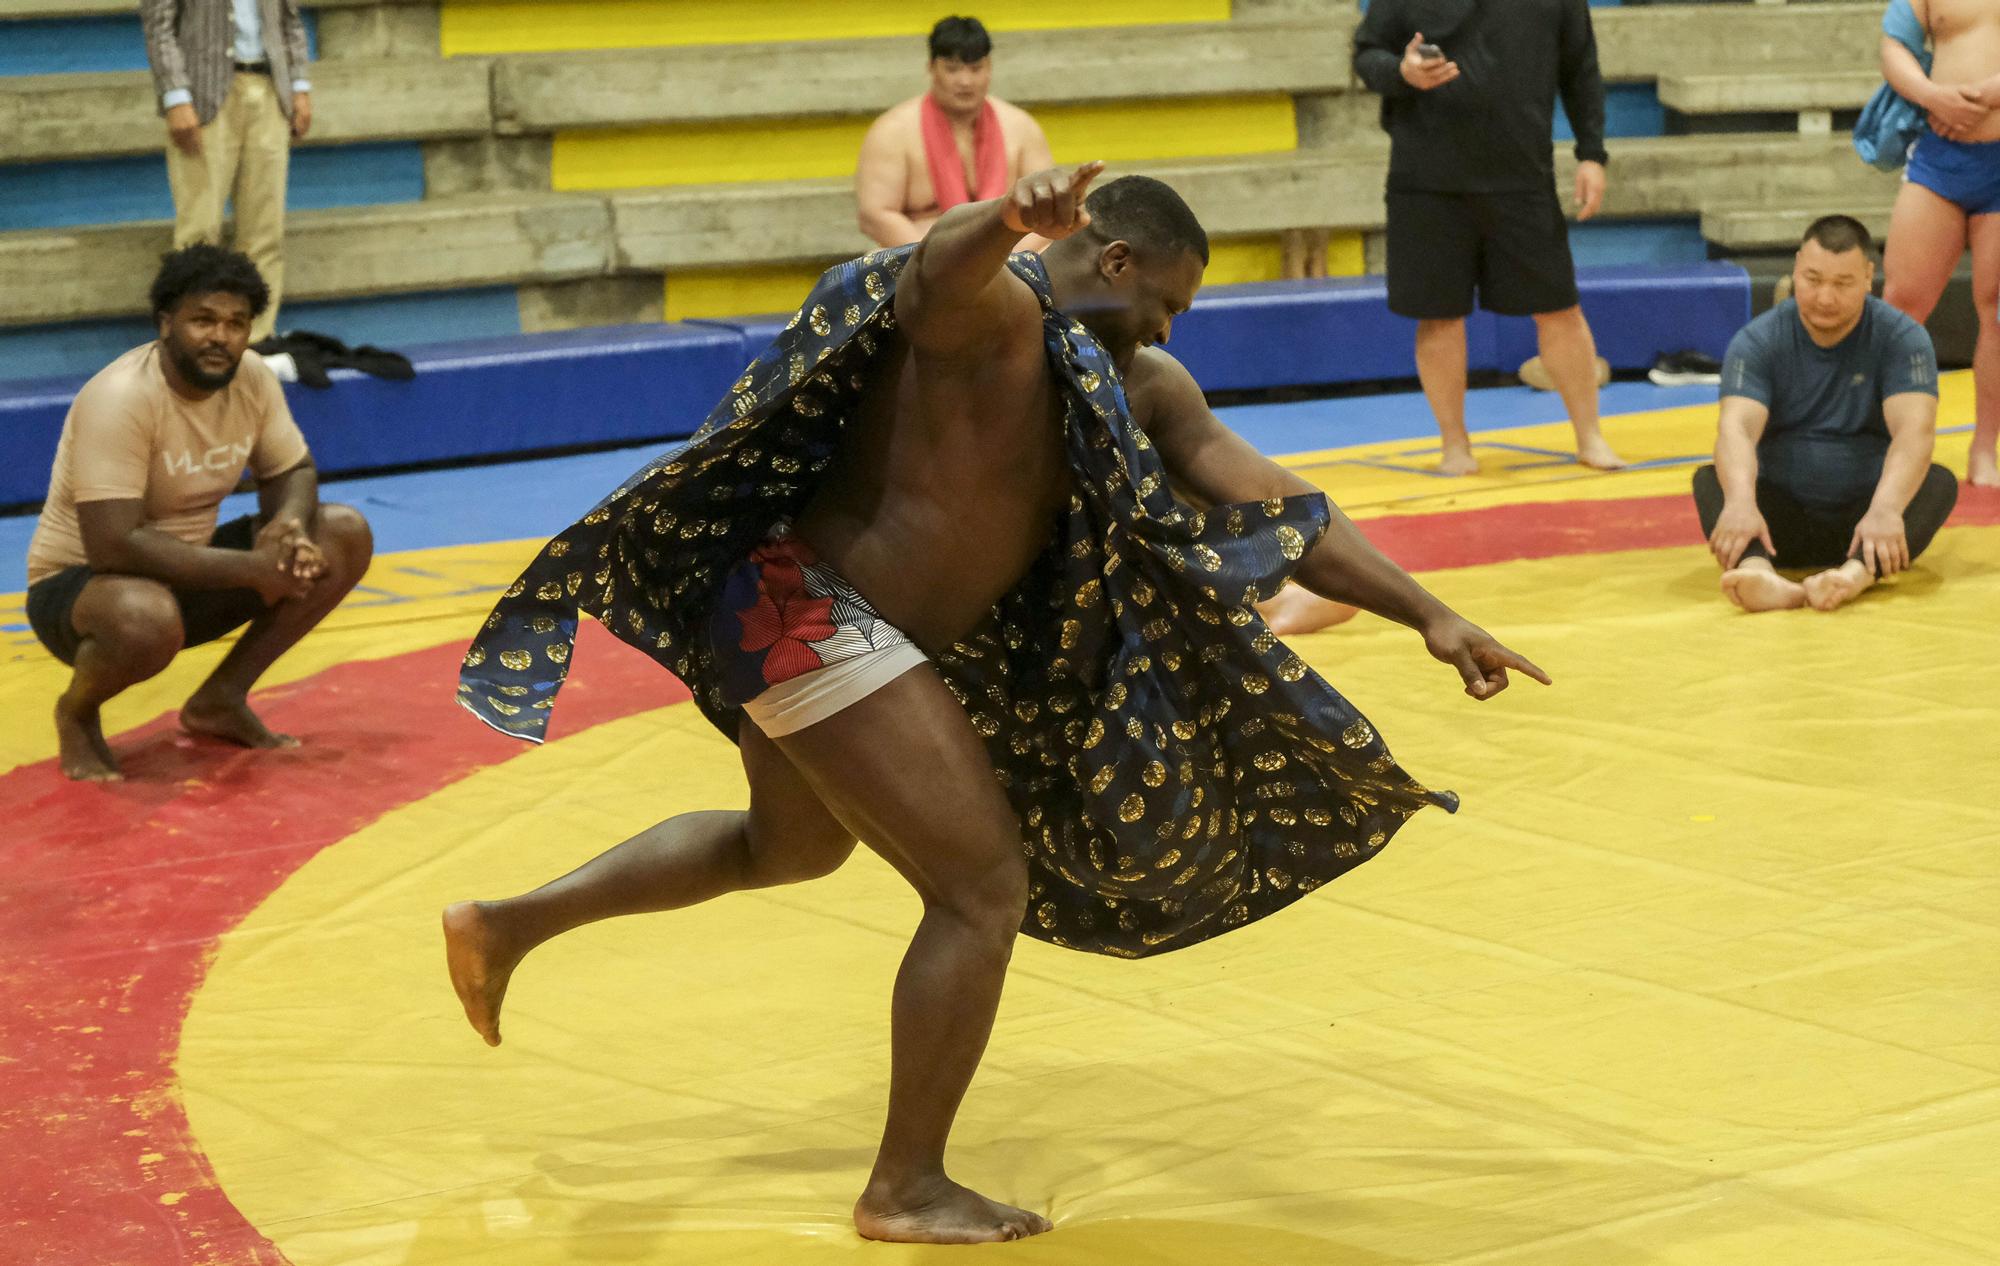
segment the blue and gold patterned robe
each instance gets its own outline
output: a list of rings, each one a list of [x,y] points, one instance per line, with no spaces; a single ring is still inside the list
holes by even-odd
[[[1328,525],[1329,509],[1319,494],[1194,511],[1172,495],[1158,452],[1133,420],[1111,357],[1084,327],[1057,311],[1039,258],[1017,254],[1009,265],[1041,298],[1048,363],[1062,401],[1074,487],[1051,544],[980,628],[935,663],[984,740],[1021,821],[1032,886],[1024,932],[1059,945],[1132,958],[1182,947],[1272,913],[1372,856],[1425,803],[1456,809],[1456,796],[1423,788],[1397,765],[1368,721],[1269,632],[1250,605],[1275,592]],[[580,611],[682,678],[709,719],[733,740],[741,713],[723,703],[705,629],[723,577],[778,523],[798,516],[841,442],[843,428],[881,356],[904,354],[894,331],[894,284],[910,249],[875,253],[828,270],[784,333],[749,368],[687,446],[653,461],[548,545],[499,602],[463,661],[459,701],[501,732],[539,742],[568,665]]]

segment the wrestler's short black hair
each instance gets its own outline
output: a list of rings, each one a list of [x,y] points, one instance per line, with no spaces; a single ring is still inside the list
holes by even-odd
[[[195,244],[166,254],[150,289],[151,310],[156,318],[173,312],[183,300],[191,296],[218,293],[241,295],[249,304],[253,318],[262,314],[269,304],[269,288],[254,263],[243,253],[208,244]]]
[[[1116,179],[1091,191],[1084,204],[1091,217],[1090,230],[1105,242],[1124,240],[1141,253],[1161,256],[1187,252],[1195,253],[1205,266],[1211,257],[1207,234],[1190,208],[1172,187],[1157,179],[1134,175]]]
[[[992,47],[991,38],[986,28],[977,18],[968,16],[949,16],[936,23],[929,36],[929,54],[932,61],[945,58],[968,64],[979,62],[991,54]]]
[[[1838,254],[1858,248],[1868,257],[1873,258],[1873,244],[1871,235],[1861,222],[1850,216],[1839,214],[1821,216],[1809,226],[1801,240],[1801,247],[1808,241],[1815,242],[1829,252]]]

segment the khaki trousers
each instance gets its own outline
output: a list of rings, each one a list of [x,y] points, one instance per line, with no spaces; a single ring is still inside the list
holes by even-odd
[[[176,210],[174,245],[176,249],[197,243],[222,244],[225,204],[234,203],[234,246],[256,264],[270,290],[270,303],[251,330],[252,342],[268,337],[275,329],[285,277],[282,252],[291,135],[289,121],[276,96],[277,89],[268,75],[237,72],[221,110],[202,130],[202,153],[191,157],[169,142],[166,153],[169,182]]]

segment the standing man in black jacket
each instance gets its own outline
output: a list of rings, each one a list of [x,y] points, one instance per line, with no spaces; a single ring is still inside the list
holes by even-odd
[[[1420,381],[1442,431],[1442,474],[1465,475],[1477,472],[1464,419],[1467,357],[1464,319],[1477,301],[1491,313],[1534,316],[1542,361],[1569,411],[1581,463],[1605,470],[1624,465],[1599,430],[1595,345],[1579,303],[1564,214],[1554,189],[1551,113],[1559,90],[1575,135],[1577,218],[1586,220],[1598,210],[1605,189],[1604,97],[1587,0],[1372,0],[1355,36],[1354,70],[1382,99],[1382,121],[1392,138],[1387,198],[1388,293],[1391,310],[1417,320],[1416,357]]]

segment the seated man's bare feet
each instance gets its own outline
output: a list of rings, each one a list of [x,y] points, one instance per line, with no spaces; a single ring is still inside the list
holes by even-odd
[[[1626,468],[1627,462],[1616,453],[1600,434],[1578,440],[1578,462],[1597,470],[1617,470]]]
[[[857,1203],[854,1212],[856,1229],[866,1239],[896,1242],[955,1244],[1011,1241],[1050,1231],[1054,1225],[1042,1215],[993,1201],[944,1177],[915,1190],[900,1193],[873,1181]]]
[[[1439,467],[1439,474],[1454,477],[1468,476],[1479,472],[1479,463],[1469,449],[1459,450],[1447,448],[1443,452]]]
[[[2000,460],[1996,460],[1995,450],[1975,447],[1969,451],[1966,483],[1974,487],[1989,488],[2000,488]]]
[[[498,1020],[512,973],[525,952],[504,931],[489,903],[467,901],[447,906],[442,917],[449,975],[469,1022],[491,1047],[502,1044]]]
[[[257,749],[289,748],[299,746],[297,738],[269,730],[250,708],[244,698],[198,692],[185,703],[179,715],[180,724],[189,734],[211,737]]]
[[[1838,568],[1826,570],[1807,578],[1802,584],[1807,600],[1816,611],[1831,611],[1851,601],[1874,583],[1874,577],[1865,563],[1857,560],[1850,560]]]
[[[1737,567],[1723,573],[1720,582],[1723,593],[1738,607],[1748,612],[1798,608],[1806,605],[1807,597],[1804,586],[1778,574],[1767,560],[1760,557],[1746,559]]]
[[[123,777],[102,734],[98,708],[73,705],[66,695],[58,699],[54,712],[55,722],[59,743],[59,764],[65,776],[74,780],[100,782],[121,781]]]
[[[1272,632],[1281,638],[1311,633],[1345,622],[1357,613],[1357,608],[1322,597],[1294,582],[1286,585],[1273,597],[1257,605],[1256,609]]]

